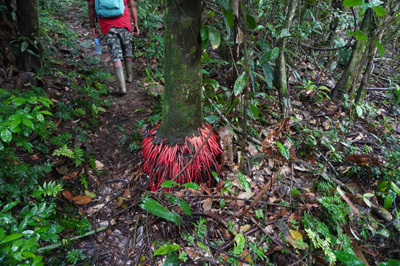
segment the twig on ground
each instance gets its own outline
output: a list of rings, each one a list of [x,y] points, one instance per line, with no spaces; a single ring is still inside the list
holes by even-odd
[[[270,181],[265,185],[264,186],[262,190],[248,207],[241,213],[237,215],[238,218],[242,217],[244,215],[256,204],[271,187],[273,182],[275,182],[276,179],[282,170],[284,166],[282,166],[274,175]]]
[[[249,262],[245,260],[227,252],[211,245],[203,241],[196,236],[194,236],[195,240],[207,246],[208,247],[213,249],[217,251],[218,252],[222,253],[239,261],[244,263],[248,264]],[[257,266],[259,265],[254,263],[251,265]]]
[[[108,217],[106,218],[111,219],[129,210],[134,207],[141,202],[141,199],[136,200],[133,204],[130,205],[126,208],[111,216],[112,217]]]
[[[283,243],[281,243],[275,239],[275,238],[270,235],[268,231],[264,228],[250,215],[249,215],[245,217],[249,217],[251,221],[259,227],[274,243],[279,246],[282,246],[284,250],[290,254],[294,257],[296,257],[296,255],[288,249],[287,249]]]
[[[228,226],[224,220],[222,218],[215,214],[207,212],[192,212],[192,217],[193,215],[202,216],[207,216],[215,220],[216,220],[226,228],[228,228]]]
[[[77,236],[73,237],[65,241],[64,240],[58,243],[53,244],[40,248],[37,250],[38,252],[39,253],[51,250],[59,247],[63,245],[64,242],[68,242],[73,241],[78,239],[83,238],[87,236],[95,234],[95,233],[103,231],[108,228],[107,226],[103,226],[93,230],[92,230],[84,234],[85,235]]]

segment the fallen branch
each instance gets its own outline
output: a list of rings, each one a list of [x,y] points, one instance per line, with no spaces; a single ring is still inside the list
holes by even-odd
[[[51,250],[59,247],[62,246],[62,245],[84,237],[95,234],[95,233],[103,231],[108,228],[107,226],[103,226],[93,230],[92,230],[84,234],[84,235],[73,237],[69,239],[63,239],[61,242],[49,245],[38,249],[38,251],[39,253]]]
[[[227,252],[211,245],[203,241],[199,238],[196,236],[194,236],[195,240],[207,246],[208,247],[213,249],[217,251],[218,252],[222,253],[239,261],[243,263],[248,264],[249,262],[245,260]],[[254,263],[251,265],[257,266],[259,265]]]
[[[246,214],[251,208],[257,204],[257,203],[263,196],[271,187],[273,182],[275,182],[276,179],[282,170],[284,166],[282,166],[274,175],[270,181],[265,185],[264,186],[262,190],[248,207],[241,213],[236,216],[239,218]]]

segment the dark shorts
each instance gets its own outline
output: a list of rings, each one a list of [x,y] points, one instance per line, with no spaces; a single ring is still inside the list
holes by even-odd
[[[119,28],[111,27],[111,28],[105,35],[106,42],[108,46],[111,56],[111,58],[113,62],[118,61],[123,61],[123,58],[132,57],[132,35],[130,31],[126,28]]]

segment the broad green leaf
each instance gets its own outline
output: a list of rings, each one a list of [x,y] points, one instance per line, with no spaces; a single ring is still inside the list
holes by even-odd
[[[274,61],[279,55],[279,49],[278,47],[274,47],[274,48],[264,53],[260,60],[260,65],[263,66],[266,64],[268,64],[269,61]]]
[[[400,260],[390,259],[389,258],[387,262],[383,262],[378,265],[379,266],[399,266],[400,264]]]
[[[181,201],[179,205],[180,207],[186,215],[191,216],[191,209],[189,204],[185,200],[181,199]]]
[[[214,123],[218,120],[219,116],[217,115],[210,115],[203,118],[210,124],[213,124]]]
[[[33,253],[29,251],[24,251],[20,253],[26,258],[36,258],[36,255]]]
[[[2,240],[5,234],[4,231],[4,229],[0,228],[0,242]]]
[[[181,186],[181,187],[185,187],[197,190],[201,188],[200,187],[198,184],[191,182],[187,182],[189,183],[186,183],[182,185]]]
[[[263,66],[262,66],[265,79],[268,86],[271,90],[273,88],[274,76],[275,75],[274,71],[270,65],[269,63],[268,63]]]
[[[175,182],[171,180],[168,180],[164,181],[161,185],[161,187],[169,188],[174,187],[179,185]]]
[[[234,23],[234,15],[232,10],[228,10],[222,9],[222,12],[224,16],[224,19],[226,20],[227,28],[226,26],[228,33],[231,29],[232,30]]]
[[[384,208],[386,209],[390,209],[393,203],[393,200],[391,196],[389,195],[387,195],[384,201]]]
[[[243,72],[237,79],[235,82],[234,87],[234,95],[237,96],[240,94],[241,94],[247,83],[247,77],[246,72]]]
[[[209,26],[208,31],[209,35],[208,36],[213,49],[215,50],[216,49],[219,47],[221,40],[220,34],[214,26]]]
[[[173,213],[168,210],[158,202],[150,198],[144,198],[143,203],[139,205],[140,207],[149,212],[152,214],[172,222],[176,224],[178,224],[178,215],[175,213]]]
[[[361,117],[363,115],[363,111],[362,107],[358,105],[356,108],[356,112],[358,117]]]
[[[249,106],[249,110],[253,115],[253,117],[258,117],[259,115],[259,109],[252,103],[250,103]]]
[[[278,142],[276,142],[277,147],[278,145],[279,151],[285,159],[289,161],[290,157],[289,150],[287,146],[282,145],[282,143]]]
[[[12,253],[12,257],[17,261],[20,261],[25,259],[25,257],[20,253],[22,252],[14,252],[16,253]]]
[[[398,195],[400,196],[400,190],[398,186],[393,182],[391,182],[390,185],[391,185],[391,189]]]
[[[155,251],[154,252],[153,257],[167,254],[171,253],[181,248],[182,247],[177,244],[167,244],[169,245],[164,245],[160,247]]]
[[[36,116],[37,120],[42,123],[43,121],[44,123],[44,117],[42,113],[37,113]]]
[[[18,119],[12,120],[10,124],[10,129],[13,129],[19,126],[19,125],[22,121],[20,118]]]
[[[167,257],[162,265],[163,266],[177,266],[181,265],[180,261],[179,260],[179,256],[178,258],[177,252],[172,252],[172,253],[167,256],[169,257]]]
[[[280,34],[280,38],[286,38],[291,36],[291,35],[288,29],[286,28],[282,29],[282,30]]]
[[[8,243],[9,242],[17,239],[23,236],[23,234],[21,233],[16,233],[14,234],[9,235],[5,237],[4,237],[2,241],[0,241],[0,244]]]
[[[353,7],[360,6],[362,4],[362,0],[344,0],[342,6],[347,7]]]
[[[377,47],[379,53],[381,57],[383,57],[385,53],[385,49],[384,48],[380,42],[379,40],[375,40],[375,44]]]
[[[240,233],[236,235],[234,239],[235,244],[234,251],[235,254],[238,255],[243,253],[243,251],[245,244],[245,239],[243,235],[243,234]]]
[[[231,0],[220,0],[219,2],[222,8],[223,8],[228,11],[232,11],[232,4]]]
[[[5,205],[1,211],[0,212],[0,213],[4,213],[11,209],[19,203],[19,201],[13,201]]]
[[[5,129],[4,128],[0,134],[2,140],[7,143],[11,142],[12,138],[12,134],[10,130],[6,128]]]
[[[169,253],[169,245],[163,245],[154,252],[153,257],[155,256],[164,255],[168,253]]]
[[[26,41],[24,41],[21,45],[21,52],[24,52],[28,46],[28,42]]]
[[[248,181],[246,179],[245,175],[241,173],[240,172],[237,176],[237,177],[241,184],[243,188],[246,192],[251,193],[250,185]]]
[[[378,184],[377,189],[378,192],[383,192],[387,191],[388,181],[382,181]]]
[[[48,115],[53,116],[53,114],[51,112],[47,111],[43,110],[45,111],[40,111],[40,113]]]
[[[379,6],[375,6],[374,9],[375,12],[378,17],[381,17],[385,15],[386,13],[385,9]]]
[[[20,97],[15,97],[14,99],[13,97],[13,102],[15,106],[19,106],[25,104],[27,101],[27,99]]]
[[[213,173],[211,173],[214,178],[217,182],[220,182],[220,179],[218,173],[214,171],[211,172]]]
[[[356,38],[356,40],[361,41],[365,41],[369,38],[365,35],[365,33],[360,30],[357,30],[355,34]]]
[[[249,30],[253,30],[255,29],[257,25],[256,21],[254,17],[250,15],[248,15],[246,16],[247,28]]]
[[[22,123],[28,127],[32,129],[34,129],[34,125],[32,121],[26,117],[24,115],[22,118]]]
[[[343,263],[347,266],[365,266],[365,264],[355,255],[347,253],[343,251],[333,250],[334,255]]]

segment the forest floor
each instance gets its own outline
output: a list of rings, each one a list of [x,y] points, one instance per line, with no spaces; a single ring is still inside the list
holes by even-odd
[[[149,193],[149,197],[156,199],[167,209],[178,211],[184,222],[184,226],[178,226],[159,217],[148,213],[139,206],[142,197],[146,191],[147,177],[141,170],[141,151],[129,152],[128,147],[133,135],[146,129],[135,127],[136,123],[154,115],[154,101],[160,101],[160,97],[153,96],[150,84],[144,82],[144,65],[150,63],[151,58],[137,58],[134,65],[135,80],[128,87],[126,96],[110,98],[114,104],[99,114],[99,122],[86,142],[80,145],[95,155],[97,173],[88,168],[78,168],[68,160],[61,160],[55,165],[60,178],[73,173],[86,175],[89,183],[87,189],[96,196],[87,204],[76,205],[80,213],[88,217],[94,229],[106,226],[105,230],[76,241],[73,247],[82,251],[90,265],[161,265],[167,256],[153,256],[154,251],[162,244],[168,241],[180,245],[179,252],[184,251],[188,260],[180,265],[223,265],[236,256],[241,258],[240,266],[252,259],[259,265],[328,265],[323,251],[311,248],[311,242],[301,224],[305,212],[315,218],[327,208],[318,199],[322,198],[317,189],[319,184],[328,181],[334,185],[346,207],[350,207],[350,212],[343,215],[348,222],[342,232],[353,240],[352,248],[362,260],[366,260],[372,265],[390,258],[400,259],[400,242],[386,242],[387,237],[380,234],[371,235],[362,241],[357,241],[365,223],[360,212],[370,213],[373,208],[369,208],[361,195],[376,191],[378,180],[353,176],[342,178],[347,171],[361,160],[368,160],[369,164],[380,166],[382,159],[382,146],[391,144],[377,142],[375,137],[389,130],[399,138],[400,124],[389,121],[387,125],[379,124],[373,127],[370,118],[355,119],[351,128],[339,134],[336,149],[342,149],[346,139],[361,150],[365,144],[373,148],[368,156],[357,158],[351,161],[346,158],[341,162],[328,160],[330,152],[326,147],[309,151],[302,148],[307,140],[301,138],[302,132],[289,120],[281,120],[268,112],[266,125],[253,125],[260,130],[259,142],[264,141],[262,146],[263,152],[249,145],[245,155],[247,165],[243,181],[238,180],[237,139],[227,127],[218,128],[226,153],[222,175],[230,186],[226,186],[228,194],[222,195],[220,189],[202,187],[198,190],[183,188],[173,190],[172,195],[188,202],[192,212],[191,216],[184,214],[180,208],[166,199],[164,191]],[[348,113],[341,105],[327,100],[316,101],[312,92],[303,91],[293,97],[294,117],[309,128],[316,128],[320,133],[339,126]],[[79,41],[81,52],[78,65],[89,65],[88,56],[96,57],[93,47],[85,45],[93,39],[81,10],[71,9],[64,18],[81,37]],[[379,109],[378,117],[396,117],[391,106],[383,102],[387,98],[386,91],[368,91],[367,100]],[[49,88],[48,93],[54,100],[68,102],[74,98],[73,91],[64,90],[63,80],[59,85]],[[288,162],[271,145],[278,140],[288,146],[291,159],[295,156],[299,158]],[[113,74],[112,66],[104,45],[100,66],[102,71]],[[379,214],[373,213],[377,222],[369,225],[384,224],[388,230],[395,230],[392,221]],[[63,121],[58,126],[60,132],[71,132],[75,125],[73,121]],[[80,186],[78,177],[65,179],[66,187]],[[302,146],[294,147],[285,139],[290,134],[293,140],[303,141]],[[368,199],[378,208],[384,203],[374,195]],[[238,253],[236,248],[242,244],[238,234],[246,238],[246,246]],[[270,110],[279,113],[277,103],[270,101]],[[329,140],[333,136],[323,135],[314,137]],[[183,234],[192,235],[192,241],[184,238]],[[205,229],[198,220],[204,218]],[[256,247],[260,248],[257,256],[253,251]],[[115,83],[111,80],[109,86],[115,88]],[[390,213],[395,216],[394,207]],[[67,64],[64,71],[69,71]]]

